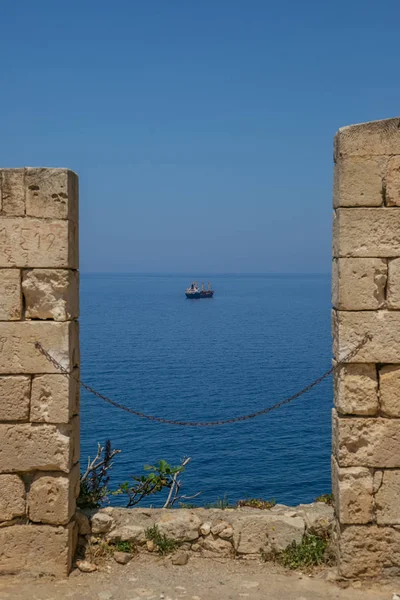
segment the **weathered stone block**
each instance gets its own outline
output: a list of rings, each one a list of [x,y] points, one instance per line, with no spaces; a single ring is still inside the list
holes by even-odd
[[[29,421],[30,390],[30,378],[22,376],[6,376],[0,378],[0,421]]]
[[[376,487],[378,488],[375,495],[376,519],[379,525],[400,525],[400,504],[399,500],[400,496],[400,471],[394,470],[386,470],[376,475],[378,480]]]
[[[31,484],[28,496],[28,515],[30,520],[34,522],[39,522],[57,525],[63,525],[68,523],[74,514],[76,505],[76,499],[79,493],[79,465],[76,465],[72,470],[69,475],[64,476],[54,473],[49,473],[37,474],[34,478]]]
[[[89,535],[91,532],[91,528],[90,524],[89,519],[84,513],[78,510],[75,513],[75,522],[77,526],[79,535],[86,536],[84,535]]]
[[[80,371],[76,368],[73,372],[74,376],[68,378],[64,375],[60,374],[42,375],[34,376],[32,381],[30,422],[69,423],[72,416],[78,412],[79,396],[79,385],[75,379]]]
[[[62,577],[67,575],[71,569],[74,532],[74,527],[72,523],[65,527],[54,527],[47,525],[15,525],[11,527],[0,528],[0,573],[28,572],[37,575],[42,574]]]
[[[91,529],[92,533],[96,535],[102,533],[107,533],[111,528],[114,523],[113,518],[109,515],[103,512],[97,512],[92,516],[91,523]]]
[[[26,189],[26,214],[30,216],[61,219],[71,219],[77,222],[78,214],[78,176],[73,172],[66,169],[42,168],[27,168],[25,177]]]
[[[22,311],[21,279],[20,271],[16,269],[0,269],[0,321],[5,320],[17,320],[21,319]]]
[[[360,257],[387,258],[400,256],[400,211],[396,208],[338,208],[335,212],[333,223],[333,252],[335,257]]]
[[[12,216],[25,216],[25,187],[24,183],[25,179],[25,173],[24,169],[0,169],[0,206],[3,215]]]
[[[356,466],[380,468],[400,468],[400,420],[381,418],[371,418],[339,417],[334,409],[333,414],[333,453],[340,467],[351,467]]]
[[[400,363],[400,311],[362,311],[358,312],[338,311],[333,311],[333,352],[336,360],[343,360],[346,355],[358,345],[367,333],[373,336],[357,353],[349,362],[356,363]]]
[[[80,416],[76,414],[72,419],[69,426],[71,439],[72,451],[72,463],[75,464],[79,462],[80,456]]]
[[[234,553],[234,549],[233,545],[230,541],[222,539],[213,536],[209,536],[203,539],[200,539],[199,543],[200,547],[206,552],[203,552],[203,556],[208,557],[212,557],[216,555],[225,556],[232,556]]]
[[[334,375],[335,401],[335,405],[338,412],[344,414],[371,415],[376,415],[379,409],[378,386],[376,364],[348,364],[337,368]]]
[[[393,156],[389,158],[387,174],[386,179],[386,204],[389,206],[400,206],[400,156]]]
[[[306,531],[311,534],[325,537],[331,535],[334,521],[334,512],[333,507],[323,502],[315,502],[310,504],[300,505],[296,508],[296,513],[304,519]]]
[[[182,514],[173,514],[166,510],[161,513],[158,521],[158,525],[161,532],[162,533],[175,540],[185,542],[189,542],[198,539],[201,522],[197,515],[194,514],[187,510],[182,510]]]
[[[388,308],[393,309],[400,309],[400,258],[396,259],[388,260],[388,274],[387,297],[387,304]]]
[[[13,518],[25,515],[25,487],[21,478],[17,475],[6,474],[4,475],[0,475],[0,521],[8,521],[13,519]]]
[[[58,471],[68,472],[73,464],[73,444],[71,438],[71,426],[56,427],[55,425],[42,424],[38,425],[30,424],[0,424],[0,473],[24,472],[37,470]]]
[[[366,524],[372,521],[374,517],[373,506],[373,475],[370,469],[359,467],[343,468],[339,467],[334,457],[332,460],[332,487],[335,500],[336,513],[341,524]]]
[[[357,577],[372,577],[386,574],[395,575],[400,573],[400,531],[390,527],[380,527],[376,525],[352,525],[344,528],[339,537],[339,571],[342,576],[350,578]]]
[[[305,530],[305,524],[303,519],[294,512],[294,516],[287,516],[287,514],[269,514],[263,510],[260,514],[248,515],[244,514],[233,517],[234,541],[236,551],[241,554],[259,554],[261,548],[268,552],[276,550],[279,551],[284,549],[294,541],[299,544],[303,537]]]
[[[74,367],[78,365],[79,359],[78,325],[76,321],[59,323],[54,322],[25,321],[21,322],[0,322],[0,373],[52,373],[59,372],[34,346],[37,341],[66,369],[70,371]]]
[[[381,410],[383,414],[389,417],[400,417],[400,365],[388,365],[383,367],[379,370],[380,392]]]
[[[358,124],[340,128],[335,137],[335,161],[344,156],[366,156],[389,155],[400,154],[400,139],[399,118],[388,119]]]
[[[388,268],[385,260],[377,258],[340,258],[333,261],[332,270],[332,302],[334,307],[341,310],[374,310],[385,306],[385,290],[387,279],[387,272]]]
[[[62,220],[40,219],[29,217],[0,217],[0,267],[57,268],[78,268],[78,251],[77,224],[72,221]]]
[[[28,319],[53,319],[57,321],[62,321],[74,319],[79,316],[79,276],[78,272],[73,270],[51,269],[35,269],[31,270],[23,271],[22,280],[22,289],[25,301],[25,317]]]
[[[335,164],[334,175],[334,188],[333,203],[335,208],[342,206],[346,207],[363,206],[382,206],[384,195],[383,183],[386,173],[388,158],[383,156],[369,157],[363,157],[355,156],[343,158]]]

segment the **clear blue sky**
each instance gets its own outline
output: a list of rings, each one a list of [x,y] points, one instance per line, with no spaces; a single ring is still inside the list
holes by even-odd
[[[89,1],[3,0],[1,10],[1,111],[0,166],[69,166],[81,176],[81,271],[121,271],[206,273],[219,272],[329,272],[330,266],[332,153],[332,138],[338,126],[399,115],[400,111],[399,49],[400,3],[396,1],[351,0],[330,2],[315,0],[269,2],[265,0],[140,0]]]

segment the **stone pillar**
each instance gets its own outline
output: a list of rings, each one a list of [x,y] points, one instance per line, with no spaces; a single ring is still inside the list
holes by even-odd
[[[73,172],[63,169],[0,169],[0,572],[26,572],[66,575],[70,569],[74,547],[75,533],[73,518],[79,485],[79,386],[57,371],[34,346],[39,342],[70,372],[79,368],[78,298],[78,178]]]
[[[341,575],[348,577],[365,577],[383,574],[400,574],[400,118],[341,128],[335,138],[333,254],[333,346],[335,359],[340,359],[368,333],[374,336],[347,365],[340,366],[335,375],[335,408],[333,412],[333,441],[332,476],[335,504],[338,559]]]

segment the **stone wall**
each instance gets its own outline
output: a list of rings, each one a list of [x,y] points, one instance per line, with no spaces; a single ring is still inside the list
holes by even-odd
[[[333,412],[333,439],[332,478],[336,509],[338,558],[341,574],[348,577],[400,573],[400,259],[400,118],[341,128],[335,138],[333,253],[333,345],[335,358],[340,359],[368,333],[374,337],[348,364],[341,366],[335,374],[335,408]]]
[[[70,372],[79,367],[78,307],[78,177],[66,169],[0,169],[0,573],[25,571],[61,575],[67,574],[70,568],[76,535],[73,519],[79,483],[79,387],[60,373],[33,346],[37,340]]]
[[[333,518],[333,509],[323,502],[292,507],[277,505],[270,509],[263,510],[252,508],[224,509],[142,509],[136,508],[132,509],[108,507],[100,510],[77,512],[81,547],[94,546],[106,540],[111,546],[121,542],[130,542],[138,552],[152,552],[156,550],[154,544],[147,540],[146,531],[156,525],[161,533],[179,544],[179,548],[200,557],[227,557],[260,558],[262,549],[266,554],[283,550],[293,542],[300,543],[305,533],[327,536],[331,533]]]

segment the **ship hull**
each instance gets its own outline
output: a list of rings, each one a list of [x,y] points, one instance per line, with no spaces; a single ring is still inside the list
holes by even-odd
[[[214,293],[214,291],[210,290],[204,290],[200,292],[200,297],[203,298],[212,298]]]
[[[195,293],[186,292],[185,294],[187,299],[199,299],[201,296],[200,292],[193,292]]]

